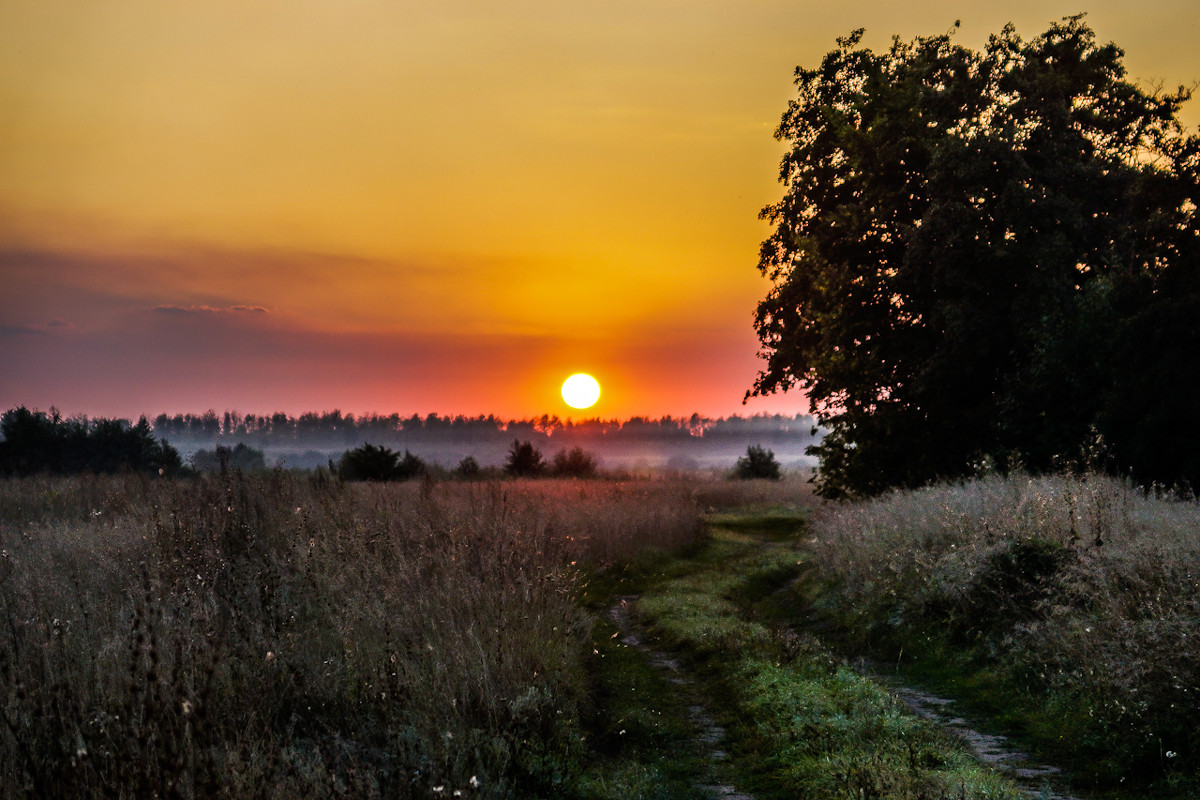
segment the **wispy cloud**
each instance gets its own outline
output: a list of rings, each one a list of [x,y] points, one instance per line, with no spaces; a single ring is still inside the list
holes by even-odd
[[[74,329],[74,325],[66,320],[54,319],[42,324],[10,324],[0,325],[0,336],[41,335],[47,333]]]
[[[270,309],[264,306],[239,304],[219,307],[206,305],[181,305],[166,304],[156,306],[152,309],[157,313],[185,315],[190,314],[204,314],[249,313],[270,313]]]
[[[23,325],[0,325],[0,337],[12,337],[26,335],[37,335],[45,332],[34,326]]]

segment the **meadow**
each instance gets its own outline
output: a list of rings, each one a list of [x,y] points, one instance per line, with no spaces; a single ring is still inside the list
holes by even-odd
[[[849,667],[863,654],[898,666],[906,680],[936,682],[1099,787],[1137,786],[1129,797],[1194,797],[1200,673],[1200,510],[1195,503],[1092,474],[1059,477],[997,476],[846,504],[817,504],[803,480],[735,481],[693,473],[623,480],[425,480],[384,484],[341,482],[326,472],[233,472],[186,479],[116,476],[13,478],[0,483],[0,797],[540,798],[696,797],[695,775],[711,767],[711,753],[688,745],[688,699],[621,642],[606,615],[614,596],[641,595],[630,615],[650,642],[679,654],[729,732],[727,773],[761,797],[1000,798],[1015,792]]]
[[[802,590],[824,624],[836,627],[846,652],[869,654],[899,666],[909,676],[966,696],[1030,742],[1077,772],[1080,782],[1107,789],[1135,785],[1132,796],[1196,796],[1200,721],[1200,508],[1194,500],[1145,489],[1113,477],[1086,473],[1038,477],[1016,474],[888,494],[864,503],[822,507],[812,519],[812,536],[805,547],[815,563]]]
[[[318,472],[308,477],[280,471],[251,477],[234,472],[185,482],[126,477],[16,478],[0,484],[0,793],[7,797],[510,797],[555,794],[585,749],[586,671],[591,621],[576,604],[584,571],[652,549],[681,549],[701,537],[701,518],[692,487],[673,481],[344,484]]]

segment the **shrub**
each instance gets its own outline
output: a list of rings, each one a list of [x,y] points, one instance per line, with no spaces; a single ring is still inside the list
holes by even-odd
[[[481,474],[481,468],[477,460],[472,456],[467,456],[459,461],[458,465],[454,468],[454,473],[457,477],[470,480],[478,478]]]
[[[426,466],[423,461],[406,450],[403,457],[386,447],[365,443],[360,447],[345,452],[336,467],[336,472],[343,480],[356,481],[402,481],[421,476],[426,473]]]
[[[219,445],[212,451],[202,449],[197,451],[191,458],[192,465],[196,470],[204,472],[219,472],[229,469],[237,469],[247,472],[259,471],[266,469],[265,454],[260,450],[250,447],[243,443],[238,443],[235,447],[231,448],[227,446]]]
[[[757,479],[779,480],[782,478],[780,466],[773,452],[764,448],[760,445],[749,445],[747,455],[737,460],[734,472],[734,477],[742,480]]]
[[[504,469],[506,473],[516,477],[535,477],[544,473],[546,466],[542,453],[538,450],[529,441],[521,442],[516,439],[510,447]]]
[[[565,449],[560,450],[554,455],[551,468],[551,472],[554,476],[576,478],[587,478],[595,476],[598,470],[598,463],[595,457],[580,447],[577,446],[569,450]]]

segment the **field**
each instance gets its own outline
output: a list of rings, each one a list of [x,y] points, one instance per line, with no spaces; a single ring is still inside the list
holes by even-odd
[[[280,473],[259,477],[235,475],[185,483],[113,478],[8,481],[0,486],[1,668],[3,683],[0,777],[6,796],[73,797],[432,796],[437,787],[481,797],[519,796],[555,787],[581,744],[580,714],[587,699],[582,662],[590,647],[589,619],[575,606],[584,564],[599,565],[647,548],[682,548],[700,537],[700,515],[689,487],[676,483],[536,483],[353,485]]]
[[[1099,475],[1033,478],[1019,474],[889,495],[865,504],[824,507],[813,520],[813,537],[807,546],[815,567],[804,587],[824,623],[837,629],[847,652],[870,653],[905,668],[910,675],[971,697],[983,708],[1080,773],[1080,780],[1105,789],[1135,783],[1144,791],[1191,798],[1199,790],[1194,779],[1200,761],[1200,508],[1195,501],[1143,491],[1124,481]]]
[[[1084,780],[1105,787],[1126,778],[1160,797],[1187,797],[1195,767],[1198,620],[1196,506],[1101,478],[994,479],[842,506],[817,506],[803,481],[731,481],[701,477],[637,480],[342,483],[325,474],[276,472],[172,481],[133,477],[29,478],[0,482],[0,797],[86,797],[673,798],[715,796],[695,783],[700,773],[752,789],[756,797],[1013,798],[1015,790],[849,667],[856,655],[882,654],[934,678],[958,674],[985,706],[988,691],[1023,699],[1006,719],[1052,754],[1096,762]],[[653,645],[676,655],[693,683],[681,690],[620,636],[609,616],[614,597],[636,595],[628,621]],[[728,761],[714,769],[712,748],[687,733],[696,702],[727,727]]]

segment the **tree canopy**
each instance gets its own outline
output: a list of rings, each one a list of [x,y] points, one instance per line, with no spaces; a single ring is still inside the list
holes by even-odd
[[[155,440],[148,422],[144,416],[135,424],[123,419],[64,419],[53,407],[49,414],[20,406],[0,414],[0,475],[15,475],[143,472],[148,474],[175,475],[182,470],[180,454],[164,440]]]
[[[761,248],[759,270],[774,283],[754,317],[766,362],[749,395],[800,388],[829,434],[809,451],[819,456],[818,489],[827,496],[861,495],[971,474],[983,463],[1018,463],[1040,471],[1071,457],[1099,431],[1119,465],[1145,480],[1198,482],[1200,427],[1178,398],[1195,396],[1200,380],[1197,364],[1200,230],[1196,216],[1200,140],[1178,122],[1178,111],[1191,92],[1144,89],[1126,80],[1122,51],[1114,44],[1099,45],[1081,15],[1064,19],[1028,42],[1007,25],[980,52],[955,44],[950,34],[899,41],[879,54],[861,45],[862,29],[841,39],[816,68],[796,68],[797,98],[790,102],[775,135],[790,144],[779,171],[786,194],[761,213],[775,228]]]

